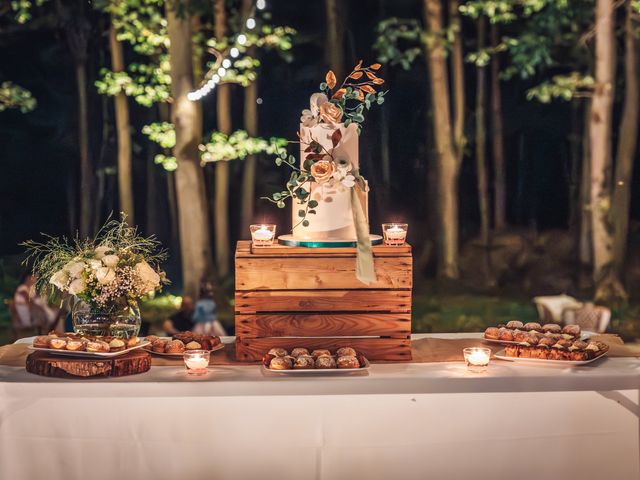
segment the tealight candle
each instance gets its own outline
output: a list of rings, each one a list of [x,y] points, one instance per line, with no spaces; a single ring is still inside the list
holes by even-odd
[[[252,238],[253,245],[259,247],[271,246],[273,243],[275,237],[276,225],[270,224],[261,224],[259,225],[251,225],[250,230]]]
[[[489,348],[475,347],[463,348],[463,352],[464,357],[468,370],[477,373],[484,372],[490,361],[491,351]]]
[[[206,373],[210,358],[210,352],[206,350],[192,350],[188,351],[185,351],[183,357],[188,374],[198,375],[202,375]]]
[[[405,242],[408,228],[408,224],[394,223],[386,223],[382,225],[384,242],[386,245],[399,246],[403,245]]]

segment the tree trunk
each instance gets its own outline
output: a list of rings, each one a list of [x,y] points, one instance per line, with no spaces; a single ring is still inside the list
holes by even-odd
[[[633,176],[633,164],[637,146],[639,97],[638,92],[638,66],[637,41],[635,37],[632,2],[627,0],[625,27],[625,55],[624,59],[625,71],[625,96],[616,156],[615,178],[613,186],[613,210],[614,233],[613,256],[615,269],[618,276],[622,275],[624,265],[626,257],[631,194],[631,187]]]
[[[493,54],[491,61],[490,69],[491,73],[491,118],[492,140],[492,154],[494,174],[494,229],[497,231],[503,230],[506,226],[506,175],[504,159],[504,144],[502,114],[502,106],[500,80],[499,76],[500,72],[500,64],[498,54]],[[498,26],[495,24],[491,24],[491,40],[494,47],[499,43]]]
[[[591,101],[587,100],[584,106],[584,119],[582,149],[582,165],[580,177],[580,222],[579,245],[579,261],[581,268],[581,287],[585,288],[592,283],[591,278],[593,250],[592,246],[591,229],[591,202],[590,198],[591,168],[590,139],[589,133],[591,114]]]
[[[124,91],[114,97],[116,131],[118,148],[117,162],[118,168],[118,190],[120,211],[127,215],[127,220],[130,225],[135,225],[132,171],[132,151],[128,101]],[[117,39],[117,33],[112,21],[110,28],[109,34],[111,57],[113,71],[117,73],[124,71],[124,57],[122,44]]]
[[[86,69],[86,60],[83,59],[75,63],[75,69],[78,97],[78,138],[80,158],[80,233],[81,237],[87,237],[92,234],[93,182],[93,173],[89,151],[89,129],[87,88]]]
[[[596,300],[613,300],[625,296],[623,288],[616,276],[613,266],[613,228],[610,221],[611,205],[611,179],[612,161],[610,147],[610,140],[612,133],[612,114],[615,76],[614,67],[614,0],[597,0],[595,10],[595,85],[592,103],[590,123],[591,163],[591,196],[593,263],[593,277],[596,288]]]
[[[453,142],[449,97],[448,75],[446,64],[446,53],[443,43],[443,21],[440,0],[424,0],[424,14],[429,33],[429,38],[425,46],[430,78],[431,94],[433,105],[433,123],[436,151],[438,190],[439,231],[438,272],[441,277],[455,279],[459,278],[458,261],[458,184],[459,162]]]
[[[334,72],[337,78],[341,81],[344,75],[344,52],[345,48],[344,44],[345,22],[344,12],[339,4],[339,0],[325,0],[326,22],[326,43],[325,47],[326,57],[326,61],[329,66]]]
[[[486,151],[486,138],[485,115],[486,91],[486,76],[485,67],[476,67],[477,76],[476,99],[476,158],[478,201],[480,217],[480,235],[482,243],[486,246],[489,244],[490,228],[490,211],[487,172]],[[479,49],[483,49],[485,45],[486,28],[485,19],[481,16],[478,20],[478,33],[477,40]]]
[[[229,163],[225,161],[217,161],[216,166],[215,191],[215,234],[216,262],[218,273],[222,279],[229,274],[230,251],[229,240],[229,221],[228,217],[229,211]],[[230,84],[223,84],[218,87],[217,98],[217,127],[220,132],[229,135],[232,130]],[[215,37],[222,40],[226,35],[226,25],[227,17],[224,0],[215,0]]]
[[[212,265],[203,174],[200,165],[198,147],[202,134],[197,130],[198,112],[195,104],[187,99],[187,95],[193,88],[193,76],[191,30],[188,18],[179,18],[170,5],[166,6],[167,23],[170,45],[169,49],[173,103],[171,113],[176,135],[176,143],[173,151],[179,165],[175,174],[183,277],[184,294],[197,297],[200,281],[207,276],[212,274]]]
[[[240,236],[245,235],[254,219],[255,189],[257,158],[255,155],[249,155],[244,161],[243,179],[242,180],[241,215]],[[254,137],[258,135],[258,107],[257,103],[258,93],[258,82],[257,78],[244,89],[244,127],[250,137]],[[243,20],[249,16],[253,4],[253,0],[243,0]],[[253,46],[247,50],[247,55],[251,57],[255,57],[257,53],[256,48]]]
[[[450,9],[449,12],[451,28],[453,32],[453,39],[451,55],[452,71],[453,99],[454,116],[453,133],[453,139],[456,156],[459,162],[461,162],[464,150],[465,142],[464,132],[465,110],[464,62],[464,58],[462,42],[461,29],[462,25],[459,10],[459,2],[456,0],[450,0],[449,5]]]

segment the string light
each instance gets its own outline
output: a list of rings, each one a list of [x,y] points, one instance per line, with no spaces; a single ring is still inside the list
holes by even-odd
[[[266,8],[266,1],[264,0],[257,0],[256,4],[256,8],[259,10],[262,10]]]
[[[235,47],[234,47],[230,49],[230,56],[233,58],[237,58],[239,55],[239,49]]]
[[[246,26],[248,29],[252,29],[255,28],[256,24],[256,22],[254,18],[248,18],[246,22]]]
[[[217,71],[217,73],[220,77],[224,77],[226,73],[226,69],[224,67],[220,67]]]
[[[240,34],[237,38],[237,42],[239,45],[243,45],[246,43],[247,39],[246,35],[242,34]]]
[[[256,102],[259,106],[260,105],[263,103],[263,99],[260,97],[259,96],[256,100]]]
[[[231,64],[231,61],[228,59],[224,59],[222,62],[222,66],[227,69],[230,68]]]

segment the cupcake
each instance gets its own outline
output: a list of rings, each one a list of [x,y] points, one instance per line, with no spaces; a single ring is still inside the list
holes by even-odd
[[[317,369],[331,369],[336,368],[336,362],[332,356],[328,355],[321,355],[316,358],[315,365]]]
[[[357,354],[355,350],[353,348],[349,347],[342,347],[342,348],[337,349],[336,356],[340,357],[345,356],[350,356],[355,357]]]
[[[291,356],[297,358],[301,356],[308,356],[310,355],[308,349],[304,348],[294,348],[291,352]]]
[[[336,362],[337,368],[344,369],[348,369],[359,368],[360,366],[358,359],[354,356],[350,356],[346,355],[347,356],[341,356],[337,358]]]
[[[299,355],[295,360],[293,367],[295,369],[311,369],[315,368],[315,362],[313,358],[309,355]]]

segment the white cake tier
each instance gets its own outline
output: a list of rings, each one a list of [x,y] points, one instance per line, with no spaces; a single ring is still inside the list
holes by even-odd
[[[292,203],[293,238],[304,240],[356,239],[356,235],[351,204],[351,189],[341,186],[332,186],[325,184],[309,183],[304,186],[310,192],[310,199],[317,200],[316,214],[308,214],[309,225],[305,227],[300,222],[298,211],[303,207],[297,200]],[[357,125],[351,124],[346,129],[342,123],[339,127],[343,136],[340,142],[333,150],[331,136],[337,127],[322,123],[312,127],[306,127],[300,124],[301,145],[300,154],[300,166],[304,163],[304,150],[313,139],[333,154],[334,160],[348,160],[355,169],[359,168],[358,153],[358,142]],[[366,216],[367,213],[367,194],[358,190],[359,196]]]

